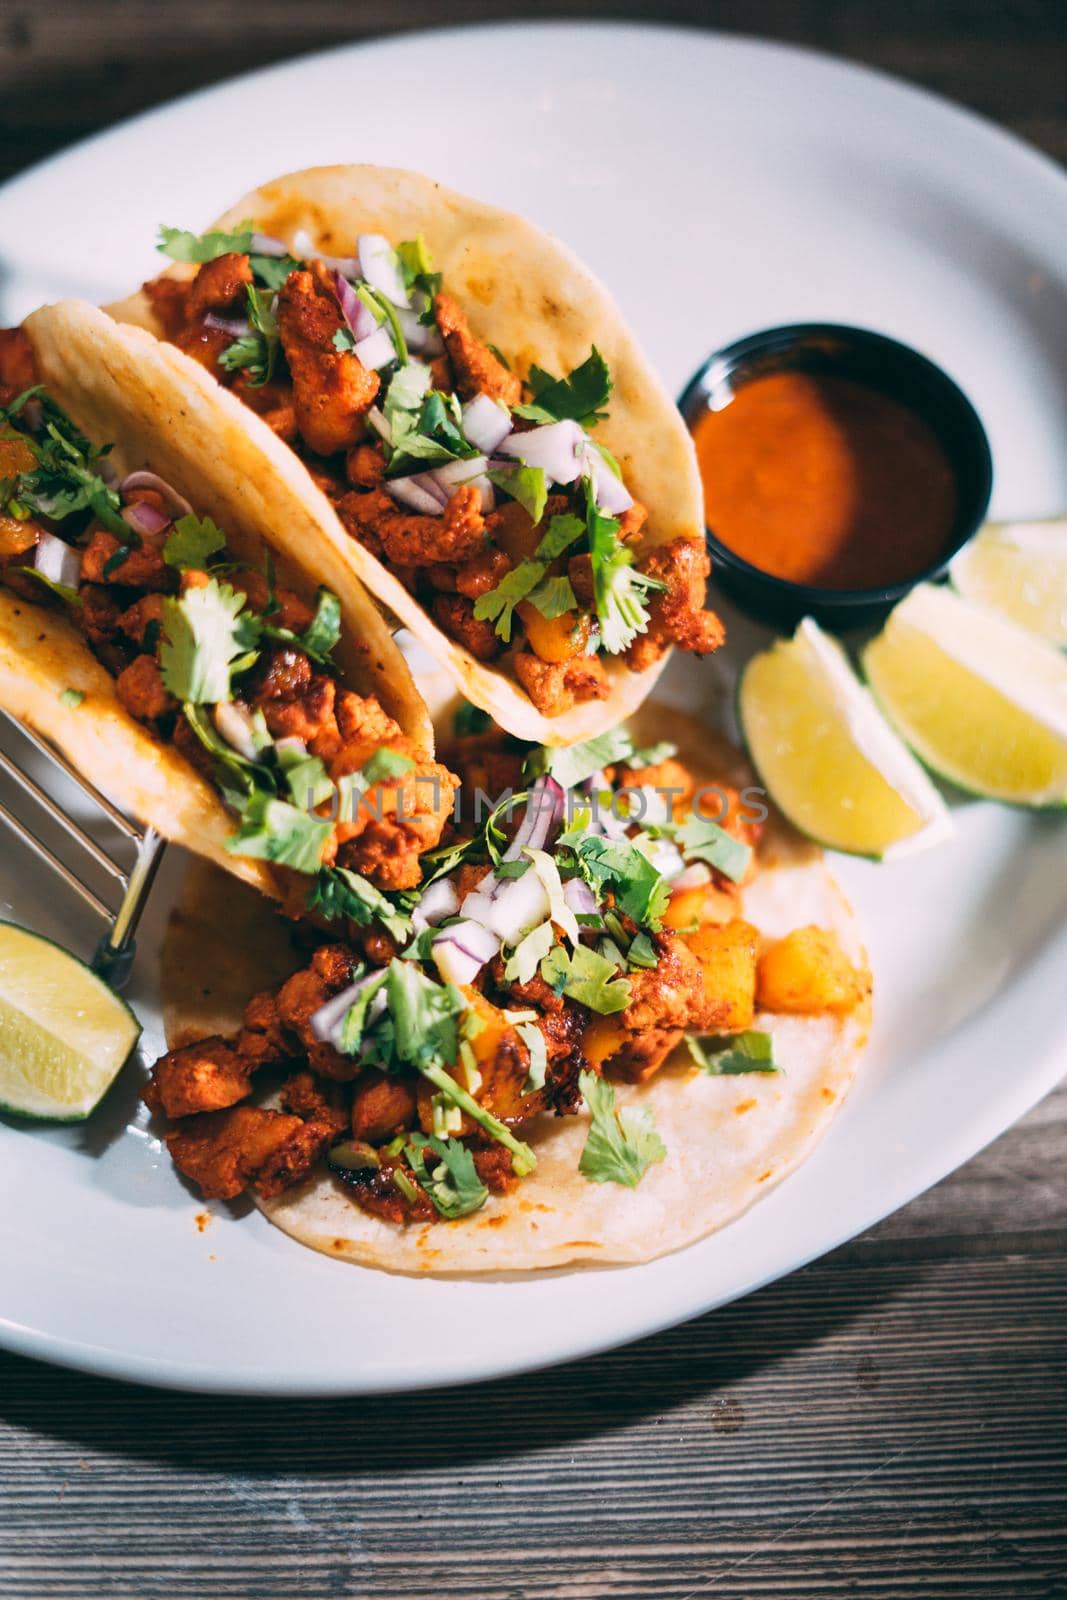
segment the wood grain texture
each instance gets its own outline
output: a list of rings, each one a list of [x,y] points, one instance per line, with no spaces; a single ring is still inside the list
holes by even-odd
[[[1067,1088],[948,1181],[834,1255],[743,1303],[623,1351],[528,1378],[459,1392],[350,1403],[260,1403],[165,1396],[0,1357],[0,1595],[6,1600],[135,1596],[150,1600],[295,1600],[295,1596],[459,1600],[824,1600],[851,1594],[879,1600],[1064,1600],[1067,1573]],[[168,5],[117,0],[9,1],[0,11],[0,172],[6,173],[159,98],[287,54],[394,28],[520,14],[504,0],[393,0],[388,9],[358,0],[169,0]],[[988,114],[1062,158],[1067,156],[1067,31],[1062,0],[666,0],[615,5],[544,0],[535,15],[647,16],[754,32],[818,47],[903,74]]]

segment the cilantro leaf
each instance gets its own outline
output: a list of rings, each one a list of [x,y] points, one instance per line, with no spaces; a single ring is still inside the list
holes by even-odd
[[[341,606],[338,596],[325,587],[320,587],[317,592],[316,609],[313,619],[300,637],[301,646],[308,654],[320,659],[328,656],[337,644],[341,633]]]
[[[669,883],[636,844],[626,839],[615,840],[593,835],[579,841],[575,848],[583,873],[602,894],[609,890],[613,893],[618,911],[656,932],[670,897]]]
[[[546,568],[542,562],[526,560],[507,573],[498,585],[475,601],[474,616],[477,620],[494,620],[496,634],[506,643],[511,641],[514,609],[542,581]]]
[[[456,737],[476,736],[486,732],[492,725],[492,720],[486,711],[464,700],[456,708],[453,714],[453,730]]]
[[[249,263],[255,278],[262,287],[276,293],[280,290],[291,273],[300,268],[301,262],[292,256],[273,257],[251,252],[249,256]]]
[[[438,984],[422,973],[415,964],[394,959],[389,965],[386,989],[389,1013],[394,1026],[394,1051],[399,1062],[423,1069],[427,1066],[446,1066],[455,1062],[458,1055],[459,1036],[457,1019],[467,1006],[457,988]]]
[[[604,409],[612,390],[612,381],[607,364],[595,345],[586,361],[571,371],[567,378],[557,379],[536,366],[531,367],[527,381],[534,401],[513,408],[519,416],[539,422],[550,422],[569,419],[576,420],[584,427],[594,426],[605,414]]]
[[[360,926],[368,926],[377,920],[398,944],[404,944],[412,931],[411,919],[362,875],[344,868],[324,867],[319,872],[309,892],[307,903],[308,910],[320,914],[328,920],[348,919]]]
[[[626,760],[626,764],[634,771],[657,765],[677,755],[678,749],[676,744],[666,741],[662,741],[649,746],[633,750]]]
[[[236,793],[232,795],[236,809],[242,809],[245,798],[260,788],[273,792],[275,780],[269,770],[249,761],[236,750],[220,735],[207,711],[200,705],[186,703],[183,708],[186,720],[202,746],[212,755],[221,770],[228,789],[235,789]]]
[[[627,955],[628,966],[646,969],[653,969],[657,964],[659,958],[650,938],[647,933],[640,932],[631,941]]]
[[[542,747],[532,752],[527,759],[525,770],[530,777],[547,772],[565,789],[577,787],[603,768],[627,761],[633,750],[633,740],[624,725],[621,724],[587,741],[569,746],[551,749]]]
[[[736,1035],[705,1039],[687,1034],[686,1043],[690,1056],[709,1075],[741,1075],[751,1073],[775,1074],[781,1071],[774,1058],[773,1039],[770,1034],[757,1030],[749,1030]]]
[[[319,871],[323,851],[333,831],[333,824],[329,819],[319,818],[287,802],[257,790],[242,807],[242,825],[234,835],[225,841],[225,849],[234,854],[271,861],[308,874]]]
[[[662,582],[637,571],[633,565],[633,552],[618,539],[619,525],[617,519],[605,515],[598,509],[591,491],[587,496],[586,526],[588,531],[595,603],[604,651],[612,655],[622,653],[648,625],[647,596],[649,592],[666,588]]]
[[[699,816],[694,816],[674,830],[674,837],[687,860],[698,859],[707,863],[732,881],[739,882],[744,878],[752,858],[752,850],[750,846],[735,838],[715,822]]]
[[[282,759],[282,765],[289,794],[293,804],[311,812],[332,798],[335,793],[334,785],[321,759],[310,754],[301,757]]]
[[[236,232],[209,231],[199,236],[187,230],[161,225],[156,249],[174,260],[189,263],[203,263],[211,261],[224,254],[234,252],[246,255],[251,250],[253,226],[250,220]]]
[[[0,412],[0,421],[11,423],[31,400],[41,408],[42,421],[35,433],[18,430],[17,437],[25,443],[35,462],[34,468],[16,474],[9,497],[21,515],[35,512],[58,522],[76,513],[90,510],[103,526],[130,546],[140,541],[120,515],[121,501],[118,493],[105,482],[96,464],[109,453],[110,446],[99,449],[92,445],[69,417],[39,385],[22,393]]]
[[[267,288],[262,289],[249,285],[247,289],[247,312],[252,331],[233,342],[219,355],[219,365],[226,371],[247,371],[250,387],[262,387],[272,376],[280,347],[280,336],[274,308],[275,290]]]
[[[36,568],[28,566],[16,566],[9,569],[36,581],[45,589],[67,604],[80,607],[83,603],[78,591],[70,587],[48,577]]]
[[[541,540],[535,553],[537,557],[547,563],[555,559],[586,533],[586,526],[582,519],[572,514],[554,515],[550,520],[548,528]]]
[[[665,1160],[667,1150],[655,1129],[651,1107],[627,1107],[618,1112],[615,1108],[615,1088],[591,1071],[583,1070],[579,1078],[582,1093],[590,1112],[590,1126],[587,1140],[579,1161],[579,1172],[592,1182],[612,1182],[633,1188],[640,1182],[649,1166]]]
[[[578,604],[569,578],[565,576],[557,576],[544,579],[528,596],[528,602],[547,620],[554,620],[574,610]]]
[[[517,463],[512,466],[495,467],[488,470],[487,475],[494,486],[518,502],[526,511],[534,525],[540,522],[547,502],[548,488],[544,469]]]
[[[190,588],[179,598],[164,598],[160,663],[164,685],[179,701],[195,704],[213,704],[231,699],[231,675],[233,663],[256,644],[259,634],[258,618],[244,611],[246,595],[213,578],[205,586]]]
[[[480,1179],[470,1150],[457,1139],[450,1137],[446,1139],[414,1133],[409,1136],[405,1154],[418,1182],[440,1215],[448,1219],[454,1219],[468,1215],[480,1209],[488,1197],[489,1190]],[[427,1150],[439,1159],[431,1166],[427,1163]]]
[[[387,982],[387,972],[381,971],[370,981],[364,984],[343,1017],[340,1028],[338,1047],[342,1054],[353,1055],[359,1053],[368,1021],[368,1014],[371,1002]]]
[[[540,964],[540,975],[555,989],[600,1014],[607,1015],[625,1010],[631,999],[631,987],[625,978],[620,977],[616,964],[586,946],[579,944],[569,954],[563,946],[556,946]]]
[[[166,564],[178,568],[202,569],[206,567],[211,556],[225,548],[226,538],[210,517],[200,519],[194,513],[182,517],[176,521],[163,546],[163,559]]]
[[[389,383],[382,406],[383,413],[392,433],[398,427],[402,432],[417,425],[417,419],[432,383],[432,374],[429,366],[416,360],[412,360],[397,368]]]

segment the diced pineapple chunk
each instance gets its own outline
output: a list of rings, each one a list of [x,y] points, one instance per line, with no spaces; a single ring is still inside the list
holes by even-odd
[[[769,946],[760,957],[757,975],[757,999],[760,1006],[771,1011],[803,1014],[826,1012],[844,1013],[852,1009],[869,993],[869,975],[855,968],[842,949],[835,932],[812,925],[794,930]]]
[[[686,937],[686,942],[702,965],[705,993],[716,1010],[716,1027],[725,1032],[744,1030],[752,1025],[755,1006],[756,974],[759,934],[753,926],[739,918],[724,924],[705,924]]]

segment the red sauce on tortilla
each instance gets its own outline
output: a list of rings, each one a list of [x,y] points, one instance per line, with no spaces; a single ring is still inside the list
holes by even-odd
[[[725,546],[764,572],[791,581],[837,589],[878,587],[917,575],[936,561],[947,545],[956,513],[956,489],[950,462],[931,427],[897,400],[845,377],[781,371],[755,378],[740,386],[726,408],[706,411],[692,427],[703,480],[707,525]]]

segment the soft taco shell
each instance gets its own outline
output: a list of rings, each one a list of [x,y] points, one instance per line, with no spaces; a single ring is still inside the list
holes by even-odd
[[[432,750],[432,727],[411,675],[379,611],[321,525],[303,474],[293,473],[290,454],[269,438],[267,453],[243,426],[244,412],[195,363],[137,328],[121,327],[96,308],[69,300],[34,313],[25,324],[43,383],[89,438],[99,444],[115,442],[112,458],[120,471],[148,468],[160,474],[225,531],[233,555],[260,569],[270,548],[280,581],[312,602],[320,582],[335,590],[342,604],[343,632],[334,656],[348,685],[376,696],[423,752]],[[0,590],[0,705],[50,739],[91,783],[144,823],[272,894],[279,888],[268,864],[230,854],[223,847],[236,824],[213,789],[171,745],[156,739],[122,707],[111,676],[93,656],[80,632],[60,613]],[[86,696],[76,708],[64,704],[60,695],[69,687]]]
[[[323,253],[348,256],[359,232],[380,232],[394,242],[423,234],[447,290],[458,297],[476,334],[502,350],[513,369],[525,375],[532,363],[564,375],[586,358],[594,342],[605,358],[615,381],[607,420],[598,425],[595,437],[617,456],[629,489],[649,512],[638,553],[680,537],[704,540],[702,493],[694,448],[679,412],[629,330],[616,302],[565,245],[523,218],[453,192],[423,175],[370,164],[314,168],[278,179],[248,194],[211,226],[233,232],[251,217],[257,228],[290,244],[298,230],[306,230]],[[619,661],[607,661],[612,687],[606,701],[583,704],[554,719],[539,713],[512,675],[480,662],[443,632],[388,568],[345,531],[325,496],[316,494],[315,504],[325,523],[344,541],[352,567],[370,590],[447,667],[464,694],[513,734],[537,743],[559,745],[584,740],[620,722],[646,698],[664,663],[634,675]],[[113,316],[163,333],[144,291],[109,308]],[[239,411],[249,435],[266,449],[267,424],[245,407]],[[170,275],[190,277],[197,268],[176,264]],[[302,465],[290,454],[296,472],[306,478]]]
[[[684,1049],[645,1086],[616,1085],[617,1104],[650,1106],[669,1155],[633,1189],[589,1182],[577,1171],[588,1128],[588,1116],[540,1119],[522,1134],[537,1152],[538,1168],[507,1197],[491,1197],[482,1210],[463,1220],[399,1228],[363,1212],[328,1172],[274,1199],[255,1201],[269,1219],[304,1245],[350,1262],[408,1273],[433,1275],[532,1270],[581,1263],[619,1264],[645,1261],[685,1246],[722,1227],[797,1167],[821,1137],[848,1090],[870,1025],[869,1004],[845,1018],[759,1015],[755,1026],[771,1031],[784,1072],[779,1076],[710,1077],[694,1067]],[[252,993],[297,969],[287,933],[254,896],[198,866],[171,923],[163,955],[164,1023],[170,1048],[240,1027],[242,1007]],[[817,850],[772,818],[763,849],[764,869],[745,894],[744,915],[771,938],[810,922],[835,929],[856,964],[866,963],[851,911]],[[739,758],[703,729],[700,767],[707,781],[751,782]],[[656,707],[654,715],[667,736],[685,726],[685,719]]]

